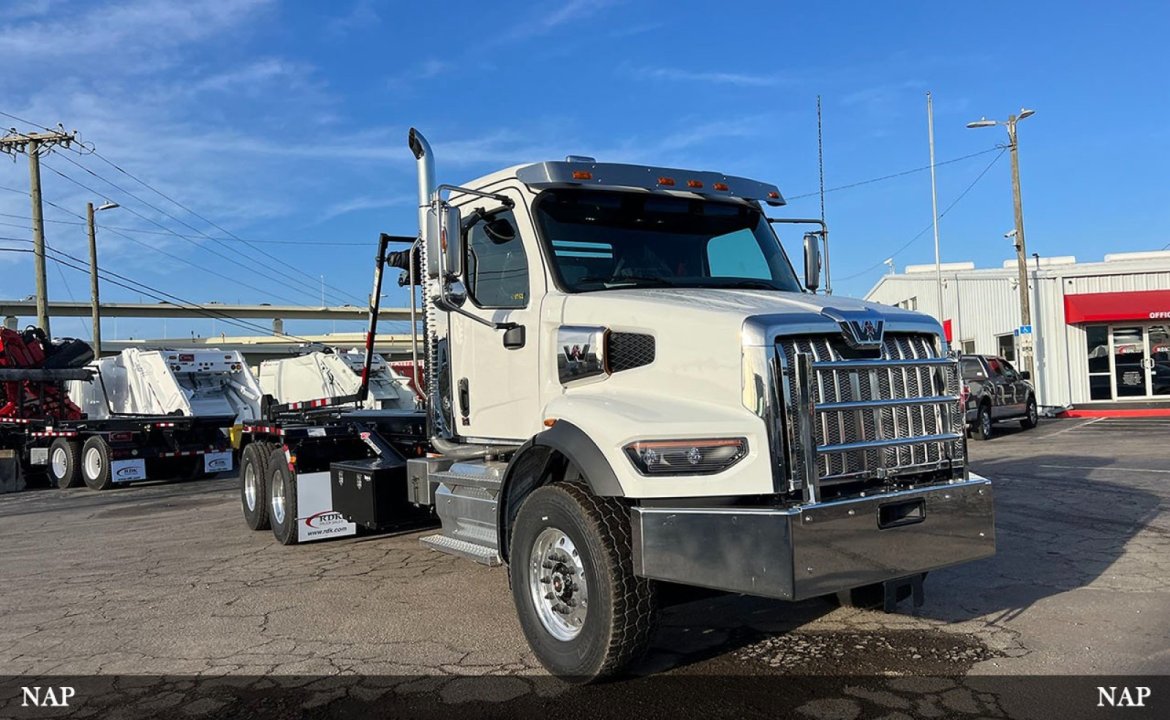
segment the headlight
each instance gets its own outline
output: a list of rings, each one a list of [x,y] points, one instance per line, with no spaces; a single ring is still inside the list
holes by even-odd
[[[748,447],[746,438],[718,438],[712,439],[648,440],[631,443],[624,448],[626,454],[642,475],[701,475],[717,473],[730,467],[747,455]]]

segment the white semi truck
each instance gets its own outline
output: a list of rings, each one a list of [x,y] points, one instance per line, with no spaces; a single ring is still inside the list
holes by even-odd
[[[506,564],[519,620],[530,646],[548,671],[584,682],[621,672],[648,645],[662,582],[790,600],[837,594],[845,599],[876,598],[888,608],[911,590],[919,603],[925,572],[990,556],[995,548],[991,483],[968,470],[957,366],[936,320],[913,312],[818,293],[821,232],[805,235],[802,283],[784,252],[765,210],[785,204],[776,186],[718,173],[598,162],[584,156],[512,167],[459,187],[437,183],[431,147],[414,129],[408,141],[418,165],[419,235],[406,253],[377,253],[374,316],[383,262],[399,268],[421,297],[425,408],[416,414],[395,411],[392,437],[369,411],[345,411],[329,398],[278,411],[330,411],[327,422],[296,415],[289,440],[276,411],[257,451],[243,457],[245,515],[253,527],[270,524],[283,543],[305,540],[322,518],[375,528],[388,527],[412,508],[434,508],[443,529],[422,542],[486,564]],[[315,503],[312,513],[296,509],[302,498]]]

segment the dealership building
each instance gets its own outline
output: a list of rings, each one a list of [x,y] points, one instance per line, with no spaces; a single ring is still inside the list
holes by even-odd
[[[928,313],[940,319],[952,347],[970,353],[1001,355],[1023,370],[1027,353],[1032,353],[1037,396],[1040,406],[1092,410],[1170,408],[1170,251],[1107,254],[1101,262],[1079,262],[1073,257],[1030,258],[1027,266],[1032,330],[1020,327],[1019,268],[1016,260],[1005,261],[1000,268],[976,268],[972,262],[942,264],[942,309],[938,308],[938,279],[935,265],[908,266],[904,272],[885,275],[866,296],[869,300]]]

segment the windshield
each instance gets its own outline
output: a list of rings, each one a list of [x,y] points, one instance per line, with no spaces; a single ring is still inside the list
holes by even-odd
[[[801,287],[769,224],[758,209],[743,204],[628,192],[581,190],[553,190],[542,193],[535,204],[536,218],[562,287],[570,293],[629,287],[704,287],[743,288],[801,292]]]

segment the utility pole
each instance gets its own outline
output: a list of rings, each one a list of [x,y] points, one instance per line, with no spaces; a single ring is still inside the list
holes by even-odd
[[[39,156],[58,146],[69,147],[76,138],[76,133],[67,133],[62,130],[40,133],[19,133],[12,128],[7,135],[0,137],[0,152],[14,155],[20,153],[28,154],[30,175],[30,194],[32,211],[34,256],[34,272],[36,289],[37,325],[45,332],[46,336],[50,336],[50,321],[48,313],[45,244]]]
[[[1005,122],[984,119],[966,124],[968,128],[990,127],[1001,124],[1005,126],[1008,134],[1008,146],[1011,162],[1011,175],[1014,211],[1014,229],[1011,234],[1017,254],[1020,303],[1021,349],[1024,362],[1024,368],[1033,378],[1034,383],[1039,381],[1035,376],[1033,344],[1033,337],[1031,333],[1025,342],[1023,329],[1032,325],[1027,265],[1027,254],[1024,229],[1018,157],[1017,122],[1034,114],[1034,110],[1022,109],[1019,114],[1011,114]]]
[[[91,295],[92,335],[93,350],[95,359],[101,359],[101,340],[99,288],[95,220],[95,211],[93,203],[89,201],[86,208],[89,248],[89,260]]]
[[[930,91],[926,92],[927,106],[928,133],[931,179],[932,219],[934,242],[936,278],[936,286],[938,309],[938,319],[940,323],[945,322],[945,317],[941,263],[936,182],[935,151],[933,113],[932,95]]]
[[[87,221],[89,245],[89,259],[91,294],[92,333],[94,356],[100,360],[101,354],[101,335],[99,285],[96,238],[95,212],[120,207],[117,203],[107,202],[96,209],[91,201],[87,206]]]

